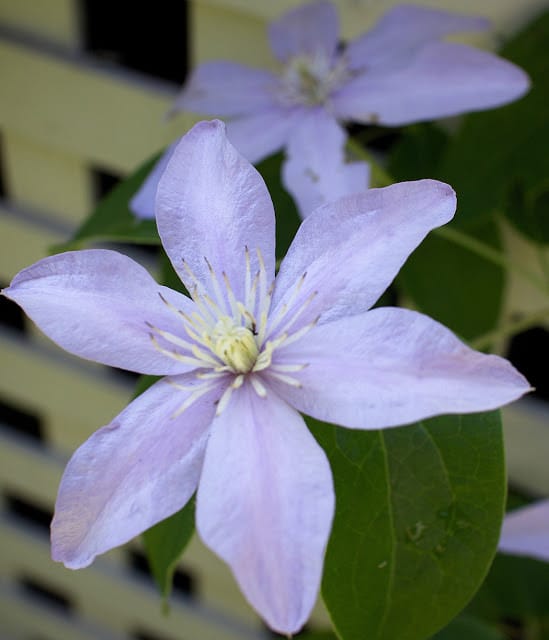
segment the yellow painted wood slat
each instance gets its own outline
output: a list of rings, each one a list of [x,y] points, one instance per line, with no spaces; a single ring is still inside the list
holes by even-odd
[[[10,211],[0,205],[0,237],[2,241],[0,253],[0,278],[7,284],[17,272],[48,255],[49,248],[55,244],[66,240],[68,236],[50,228],[34,223],[24,216],[16,211]]]
[[[27,0],[0,0],[0,25],[31,34],[68,48],[77,48],[80,43],[80,35],[78,9],[78,0],[49,0],[45,1]]]
[[[52,511],[56,494],[66,458],[27,441],[23,438],[0,433],[0,485],[3,491]],[[204,545],[195,534],[180,563],[181,568],[198,577],[200,602],[226,614],[256,624],[257,617],[240,592],[228,567]],[[318,625],[329,626],[328,618],[323,605],[319,601],[312,617],[313,622]],[[107,558],[120,564],[122,560],[122,549],[110,551]],[[138,539],[129,545],[142,551],[142,545]]]
[[[272,65],[273,63],[265,32],[265,20],[252,12],[201,3],[193,2],[190,7],[191,59],[194,65],[208,60],[227,59],[258,67]]]
[[[490,18],[497,33],[512,34],[524,24],[548,7],[547,0],[523,0],[519,3],[514,0],[423,0],[420,5],[464,14],[479,15]],[[403,4],[402,0],[332,0],[337,5],[342,26],[342,33],[345,38],[354,37],[369,28],[381,15],[394,6]],[[252,3],[248,0],[193,0],[194,4],[211,8],[217,7],[221,9],[254,16],[265,21],[270,21],[282,15],[285,11],[303,4],[303,0],[279,0],[275,2],[268,0],[256,0]],[[487,37],[485,41],[490,42],[493,38]]]
[[[65,611],[46,605],[37,598],[26,593],[23,589],[13,585],[4,585],[0,583],[0,612],[3,640],[27,640],[31,638],[39,638],[43,640],[99,640],[127,640],[127,636],[120,634],[112,634],[105,628],[100,628],[94,624],[79,620],[67,615]]]
[[[3,174],[6,192],[11,201],[22,207],[29,207],[39,212],[47,212],[49,217],[68,223],[74,228],[82,223],[92,209],[94,202],[94,197],[91,173],[87,164],[75,156],[61,153],[47,147],[43,147],[27,137],[8,130],[3,132]]]
[[[68,453],[73,450],[101,426],[111,421],[127,404],[132,394],[133,385],[107,372],[103,367],[82,361],[61,351],[56,347],[43,344],[33,345],[7,331],[1,331],[0,336],[0,351],[2,355],[2,367],[0,371],[0,395],[22,407],[27,407],[29,412],[44,417],[47,429],[47,442]]]
[[[0,517],[0,569],[4,575],[16,576],[24,575],[43,582],[59,592],[69,595],[76,605],[79,612],[86,618],[95,620],[97,624],[107,626],[115,632],[126,632],[139,629],[158,634],[172,634],[176,637],[199,638],[203,640],[240,640],[261,638],[258,625],[254,628],[235,619],[223,615],[191,600],[187,603],[180,598],[173,601],[169,617],[162,615],[158,595],[152,583],[133,579],[124,571],[115,567],[104,559],[97,559],[92,566],[80,571],[69,571],[59,564],[51,562],[47,537],[36,535],[18,525],[8,516]]]
[[[106,170],[123,173],[131,171],[145,159],[186,131],[197,119],[183,115],[166,123],[165,116],[177,90],[171,85],[122,70],[95,64],[81,56],[61,56],[5,38],[0,40],[0,82],[2,86],[2,100],[0,104],[0,125],[8,130],[34,140],[37,145],[54,150],[64,155],[75,156]]]

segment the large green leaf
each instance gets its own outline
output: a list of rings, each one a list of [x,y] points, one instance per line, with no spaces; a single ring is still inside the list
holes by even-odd
[[[68,243],[56,247],[57,252],[81,248],[89,243],[102,242],[118,242],[140,244],[156,244],[160,243],[154,220],[138,220],[130,210],[128,204],[154,166],[160,155],[156,154],[139,167],[136,171],[125,178],[119,183],[99,202],[94,210]]]
[[[466,339],[471,339],[494,329],[500,316],[505,280],[505,274],[502,268],[483,257],[433,232],[424,241],[409,258],[398,276],[397,287],[410,297],[419,310],[441,322]],[[498,250],[500,246],[498,230],[494,222],[488,221],[481,225],[467,231],[472,237]]]
[[[477,619],[467,616],[462,616],[452,621],[449,625],[433,636],[432,640],[506,640],[505,636],[497,629]]]
[[[340,637],[345,640],[425,640],[451,620],[473,595],[485,575],[496,548],[505,501],[505,472],[500,418],[497,412],[464,416],[442,416],[401,428],[370,432],[346,429],[309,421],[313,431],[329,457],[334,476],[337,500],[336,515],[326,557],[322,590],[324,599]]]

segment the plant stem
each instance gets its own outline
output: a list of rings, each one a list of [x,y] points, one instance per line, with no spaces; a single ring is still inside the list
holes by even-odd
[[[547,283],[536,274],[529,271],[507,258],[503,253],[480,241],[452,227],[440,227],[433,230],[432,233],[461,246],[484,258],[489,261],[510,271],[513,271],[524,279],[529,281],[532,285],[546,294],[549,294],[549,289]]]
[[[474,339],[469,343],[472,348],[479,350],[485,349],[491,346],[496,341],[527,329],[543,321],[549,321],[549,308],[545,308],[541,310],[534,312],[523,317],[518,320],[504,324],[492,331],[486,333]]]
[[[520,276],[545,294],[549,294],[549,285],[547,281],[510,260],[503,253],[484,243],[452,227],[440,227],[431,231],[436,235],[465,248],[472,252],[497,265]],[[356,157],[367,162],[371,168],[372,183],[376,186],[387,186],[395,182],[388,173],[356,139],[348,138],[346,145],[349,152]]]
[[[375,187],[381,187],[390,185],[394,182],[393,178],[388,174],[365,148],[356,140],[348,137],[346,145],[348,151],[357,158],[366,162],[371,167],[371,181]]]

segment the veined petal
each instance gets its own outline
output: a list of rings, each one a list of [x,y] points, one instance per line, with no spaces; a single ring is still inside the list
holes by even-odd
[[[270,108],[257,113],[231,120],[227,124],[227,135],[230,141],[246,159],[253,163],[258,162],[278,151],[287,144],[294,132],[305,122],[308,115],[308,109],[300,107],[290,107],[279,105],[275,105]]]
[[[430,230],[449,221],[454,214],[456,203],[454,191],[446,184],[431,179],[396,184],[380,189],[371,189],[359,195],[347,197],[322,207],[307,217],[299,229],[282,263],[277,277],[272,306],[276,316],[276,306],[284,304],[292,295],[295,284],[307,273],[298,295],[294,297],[291,308],[298,309],[307,300],[314,297],[300,317],[295,329],[306,324],[321,314],[321,323],[343,316],[361,313],[371,307],[391,282],[409,255],[423,239]]]
[[[124,543],[183,507],[196,489],[201,470],[209,429],[215,410],[215,402],[223,391],[219,386],[199,398],[178,417],[173,416],[192,392],[175,388],[164,378],[132,402],[112,423],[93,434],[73,455],[67,466],[60,484],[52,527],[52,558],[75,570],[89,565],[96,556]],[[198,382],[194,376],[188,374],[172,378],[173,382],[195,388]]]
[[[460,14],[413,5],[402,5],[393,8],[386,12],[372,29],[348,45],[346,52],[350,67],[356,70],[389,69],[407,64],[409,60],[425,44],[455,33],[486,30],[490,23],[486,18]]]
[[[265,398],[261,398],[247,384],[235,391],[228,405],[213,423],[197,497],[197,529],[205,543],[229,564],[245,596],[273,630],[283,633],[295,633],[305,622],[316,600],[320,583],[324,553],[330,531],[334,508],[334,497],[331,473],[325,454],[316,442],[299,415],[269,390]]]
[[[177,145],[178,140],[169,146],[152,169],[140,188],[129,202],[129,209],[139,218],[146,219],[155,217],[155,210],[156,194],[159,181],[169,162]]]
[[[319,206],[348,195],[355,194],[366,190],[369,182],[369,165],[363,162],[345,163],[344,148],[347,136],[335,119],[322,108],[311,110],[308,118],[294,132],[287,147],[287,159],[283,167],[283,180],[286,187],[297,202],[301,217],[304,218]]]
[[[219,121],[199,122],[179,142],[158,186],[156,207],[158,229],[165,249],[174,267],[191,291],[194,283],[183,265],[184,260],[208,293],[214,295],[207,259],[219,278],[224,271],[227,275],[237,300],[244,300],[245,270],[245,249],[249,249],[252,273],[258,270],[257,248],[261,251],[269,280],[274,277],[275,255],[274,246],[275,222],[273,205],[264,182],[260,175],[236,150],[227,140],[223,123]]]
[[[333,97],[334,110],[339,117],[368,123],[373,121],[382,124],[396,126],[500,106],[518,98],[525,93],[529,86],[528,76],[517,66],[493,54],[463,45],[452,43],[430,43],[409,60],[407,65],[389,72],[376,71],[366,72],[353,79]]]
[[[505,360],[497,356],[483,354],[469,348],[444,326],[417,312],[395,308],[378,308],[361,315],[341,319],[315,328],[294,344],[278,349],[276,364],[286,361],[308,364],[303,370],[293,375],[300,381],[301,389],[279,384],[275,385],[279,394],[297,409],[318,419],[352,428],[375,429],[402,425],[440,414],[470,413],[491,410],[515,400],[530,390],[529,382]]]
[[[323,54],[330,57],[335,53],[338,42],[339,26],[337,12],[332,2],[317,1],[299,7],[286,13],[278,20],[269,24],[269,38],[274,55],[281,61],[285,62],[293,56]]]
[[[273,103],[273,89],[278,80],[274,74],[266,70],[257,69],[233,62],[225,61],[204,62],[196,68],[175,101],[171,111],[185,110],[205,115],[231,117],[254,113],[269,106]]]
[[[549,500],[543,500],[518,509],[507,514],[504,520],[498,547],[501,552],[514,555],[528,556],[549,562]]]
[[[157,284],[145,269],[125,255],[110,250],[86,250],[60,254],[48,257],[25,269],[15,276],[10,286],[3,291],[4,295],[18,303],[45,334],[70,353],[108,365],[143,373],[159,375],[189,371],[192,367],[163,355],[155,346],[151,338],[150,324],[170,333],[181,334],[182,323],[161,299],[160,294],[178,308],[188,313],[193,312],[195,306],[187,297]]]

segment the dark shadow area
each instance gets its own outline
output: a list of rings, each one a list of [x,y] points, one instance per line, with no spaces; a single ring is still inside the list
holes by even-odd
[[[105,0],[81,0],[81,22],[85,49],[98,57],[106,59],[137,71],[180,84],[184,81],[188,64],[187,5],[186,1],[172,2],[158,0],[152,5],[148,3],[115,3]]]

